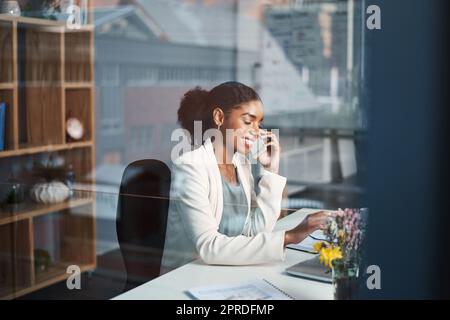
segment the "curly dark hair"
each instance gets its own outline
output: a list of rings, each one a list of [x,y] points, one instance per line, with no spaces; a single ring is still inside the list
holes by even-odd
[[[202,135],[207,130],[215,127],[213,120],[213,110],[218,107],[226,114],[243,103],[254,101],[261,101],[259,95],[250,87],[238,82],[231,81],[220,84],[209,91],[198,86],[185,93],[181,101],[178,111],[178,120],[181,126],[188,131],[193,137],[194,133],[194,121],[202,121]]]

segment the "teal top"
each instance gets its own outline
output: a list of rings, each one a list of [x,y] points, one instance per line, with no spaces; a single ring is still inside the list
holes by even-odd
[[[222,217],[219,226],[219,232],[228,236],[236,236],[241,235],[246,221],[248,205],[244,190],[238,176],[238,184],[236,185],[231,184],[222,177],[223,197],[223,202],[224,204]]]

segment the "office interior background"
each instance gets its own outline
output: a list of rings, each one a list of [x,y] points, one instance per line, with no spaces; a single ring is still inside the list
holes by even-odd
[[[182,94],[197,85],[209,89],[225,81],[240,81],[256,89],[263,101],[265,114],[264,127],[279,130],[282,149],[280,171],[288,180],[282,206],[286,215],[300,208],[332,209],[368,207],[370,212],[367,263],[382,265],[384,291],[361,293],[364,298],[433,298],[449,294],[438,284],[449,279],[446,274],[437,280],[432,272],[448,260],[448,245],[439,239],[441,253],[437,252],[440,223],[448,220],[441,205],[436,172],[446,172],[436,160],[442,139],[440,109],[425,110],[423,105],[439,104],[442,100],[428,92],[436,89],[439,65],[428,68],[428,62],[436,60],[443,28],[430,22],[439,20],[442,2],[410,1],[326,0],[92,0],[75,2],[82,7],[81,29],[69,30],[65,24],[67,17],[63,10],[48,7],[42,12],[20,0],[21,17],[0,16],[0,102],[5,104],[3,146],[0,152],[0,299],[109,299],[125,291],[127,279],[116,230],[119,191],[123,172],[128,164],[141,159],[159,159],[171,167],[172,133],[178,127],[177,112]],[[66,290],[66,267],[70,264],[81,265],[84,290]],[[371,31],[366,28],[367,7],[377,3],[382,9],[382,30]],[[137,285],[148,280],[139,272],[127,276]],[[71,187],[70,191],[55,184],[54,179]]]

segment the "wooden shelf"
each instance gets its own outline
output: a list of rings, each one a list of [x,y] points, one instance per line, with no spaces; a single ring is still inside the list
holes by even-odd
[[[13,16],[5,14],[0,14],[0,21],[7,21],[39,27],[48,27],[61,28],[61,30],[66,32],[71,31],[92,31],[94,27],[92,24],[83,25],[79,29],[71,29],[67,28],[66,21],[61,21],[45,19],[29,17],[19,16]]]
[[[83,25],[78,29],[72,29],[66,28],[65,32],[67,33],[82,32],[91,32],[95,30],[95,29],[94,25],[88,24],[87,25]]]
[[[27,24],[31,25],[44,26],[65,27],[65,22],[63,21],[58,21],[46,19],[42,19],[29,17],[19,16],[15,16],[4,14],[0,14],[0,20]]]
[[[64,263],[60,263],[50,266],[48,270],[44,272],[37,272],[35,275],[35,287],[44,287],[57,282],[65,279],[69,276],[66,272],[68,266],[73,265],[79,265],[82,272],[94,268],[95,266],[90,264],[88,265],[80,265],[75,262],[66,262]]]
[[[58,282],[66,280],[70,276],[66,272],[66,268],[70,265],[78,265],[82,272],[94,269],[97,266],[94,264],[87,264],[81,265],[74,262],[68,262],[64,263],[60,263],[49,267],[49,271],[42,273],[37,273],[35,276],[35,284],[29,287],[22,287],[17,289],[14,293],[8,292],[4,289],[0,292],[0,300],[9,300],[14,299],[32,292],[41,289]]]
[[[93,83],[89,82],[65,82],[64,85],[65,88],[68,89],[89,89],[93,87]]]
[[[9,300],[13,299],[17,297],[17,293],[24,292],[22,295],[27,293],[26,292],[27,289],[28,291],[29,287],[27,287],[21,286],[23,287],[18,287],[15,291],[17,292],[13,294],[11,288],[0,288],[0,300]]]
[[[44,204],[40,204],[34,203],[28,205],[24,208],[16,212],[8,212],[0,210],[0,226],[6,224],[47,214],[48,213],[69,209],[86,205],[94,203],[94,198],[90,197],[88,198],[72,199],[61,203],[48,205]]]
[[[78,29],[67,29],[67,22],[0,14],[0,101],[6,103],[5,151],[0,151],[0,182],[5,182],[11,174],[23,185],[30,186],[41,180],[32,169],[33,163],[46,161],[54,153],[64,160],[64,165],[74,173],[75,185],[79,183],[95,183],[95,164],[94,29],[92,24],[82,26]],[[90,192],[76,191],[74,198],[54,205],[35,204],[28,200],[16,206],[0,206],[0,299],[10,299],[27,294],[67,278],[66,267],[71,264],[80,266],[83,271],[96,267],[95,237],[95,198]],[[59,250],[59,254],[52,252],[55,263],[47,273],[35,273],[34,250],[38,248],[51,252],[53,247]],[[71,140],[66,133],[66,122],[69,116],[82,121],[85,136],[78,140]],[[9,191],[2,188],[0,201],[4,201]],[[49,230],[56,230],[55,238],[49,238]],[[91,12],[89,23],[94,20]],[[93,2],[87,1],[90,9]]]
[[[0,21],[0,85],[6,84],[13,83],[15,79],[14,68],[14,48],[13,50],[14,42],[14,32],[13,23],[6,21]]]
[[[11,90],[15,88],[15,84],[13,83],[0,83],[0,90]]]
[[[58,151],[75,149],[93,147],[93,141],[86,141],[84,142],[77,142],[65,144],[53,145],[34,147],[27,148],[23,148],[16,150],[9,150],[0,152],[0,158],[13,157],[43,153],[53,152]]]
[[[19,88],[45,88],[62,87],[62,83],[60,80],[57,80],[53,81],[21,81],[18,85]]]

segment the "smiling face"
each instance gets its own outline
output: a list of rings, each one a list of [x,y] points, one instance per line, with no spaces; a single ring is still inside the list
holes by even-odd
[[[225,136],[227,145],[234,145],[234,152],[239,152],[246,155],[255,141],[259,136],[260,127],[264,116],[262,103],[258,100],[251,101],[241,104],[237,107],[233,108],[230,112],[226,114],[223,124],[223,130],[229,129],[233,129],[233,134]]]

